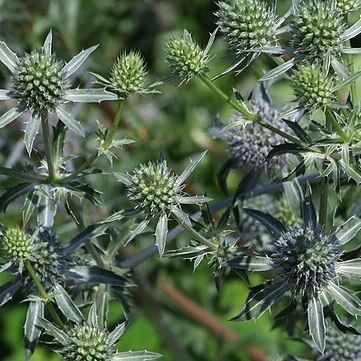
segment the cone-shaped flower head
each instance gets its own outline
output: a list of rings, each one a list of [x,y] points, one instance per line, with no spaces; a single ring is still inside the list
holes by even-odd
[[[47,56],[43,50],[36,50],[31,53],[26,55],[20,59],[15,71],[12,76],[11,94],[19,101],[19,109],[24,110],[28,109],[39,115],[43,112],[49,110],[54,110],[61,98],[65,93],[69,86],[65,72],[62,70],[63,66],[60,62],[56,61],[54,56]]]
[[[341,53],[344,41],[343,36],[345,26],[342,15],[338,12],[334,1],[310,0],[301,1],[296,7],[295,12],[291,22],[291,31],[293,38],[293,46],[296,52],[308,59],[321,59],[329,52],[335,55]]]
[[[301,66],[292,74],[293,88],[296,98],[303,107],[309,110],[317,108],[323,108],[332,102],[333,98],[334,78],[328,75],[316,64],[306,64]]]
[[[37,276],[45,288],[50,288],[64,277],[64,271],[67,266],[68,260],[63,255],[60,243],[57,237],[46,228],[39,228],[32,233],[25,232],[19,228],[13,227],[8,227],[3,233],[0,239],[0,254],[6,261],[11,263],[10,269],[14,274],[22,276],[25,288],[34,289],[32,280],[30,276],[24,269],[24,263],[30,262]]]
[[[68,334],[68,341],[62,350],[62,354],[65,361],[106,361],[111,360],[112,355],[115,353],[114,346],[109,341],[108,334],[105,330],[86,324],[81,325],[75,325]]]
[[[318,357],[316,361],[361,361],[361,336],[353,334],[346,333],[342,333],[338,331],[331,327],[328,327],[326,334],[326,347],[324,355]]]
[[[139,52],[130,51],[132,52],[121,54],[112,68],[109,81],[110,83],[110,87],[113,91],[121,96],[125,97],[131,94],[140,92],[144,91],[145,77],[147,73],[145,66],[144,61]]]
[[[182,190],[181,186],[177,182],[177,178],[167,166],[166,162],[159,163],[150,163],[142,165],[130,174],[131,184],[128,188],[128,195],[136,207],[142,209],[146,214],[154,216],[160,213],[169,211],[173,206],[177,206],[179,203],[176,197],[181,194]]]
[[[321,229],[315,229],[309,226],[297,226],[283,233],[276,243],[275,248],[271,256],[275,268],[279,268],[281,277],[283,277],[293,292],[297,293],[314,295],[336,277],[336,263],[340,256],[341,252],[341,245],[334,235],[325,235]]]
[[[166,46],[166,60],[173,72],[181,78],[183,82],[187,82],[194,76],[204,74],[207,70],[208,55],[206,51],[202,50],[200,46],[193,40],[190,33],[185,30],[182,36],[175,37],[169,40]]]
[[[215,14],[217,18],[217,24],[232,49],[236,50],[237,54],[241,54],[249,50],[267,45],[275,39],[276,31],[276,17],[274,9],[270,7],[265,1],[259,0],[228,0],[218,2],[218,9]]]
[[[336,0],[336,5],[339,12],[346,15],[350,12],[354,11],[360,8],[361,6],[361,4],[360,0]]]

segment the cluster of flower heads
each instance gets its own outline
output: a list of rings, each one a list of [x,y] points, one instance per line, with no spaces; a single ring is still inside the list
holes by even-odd
[[[58,237],[47,228],[40,227],[33,231],[24,231],[16,227],[8,227],[2,233],[0,240],[0,255],[5,261],[6,268],[2,267],[2,270],[9,269],[17,276],[21,277],[24,288],[32,292],[36,290],[32,279],[25,268],[26,263],[30,263],[43,286],[47,289],[51,289],[55,285],[64,281],[65,274],[71,264],[69,258],[64,255]]]

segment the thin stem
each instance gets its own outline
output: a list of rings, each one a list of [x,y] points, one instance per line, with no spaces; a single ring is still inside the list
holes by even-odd
[[[118,106],[116,114],[112,124],[112,126],[104,142],[104,143],[103,147],[106,149],[108,148],[115,134],[119,127],[120,122],[122,113],[124,108],[125,102],[122,100],[120,100],[118,104]]]
[[[175,221],[185,229],[193,236],[195,237],[197,241],[206,246],[210,249],[214,251],[217,251],[217,246],[211,242],[186,223],[176,215],[173,213],[172,212],[172,216]]]
[[[347,135],[344,131],[341,126],[338,122],[334,114],[331,109],[327,107],[326,112],[327,121],[328,121],[331,123],[332,127],[337,133],[340,137],[344,143],[348,143],[349,140]]]
[[[41,121],[43,133],[45,147],[45,151],[49,176],[49,183],[53,183],[55,179],[55,173],[54,168],[53,155],[50,138],[48,119],[47,113],[43,113],[41,116]]]
[[[275,133],[292,142],[301,145],[303,144],[298,139],[279,129],[272,126],[272,125],[258,121],[257,120],[257,116],[252,112],[251,112],[242,104],[233,100],[214,84],[205,74],[198,76],[204,83],[206,85],[216,94],[222,99],[228,103],[232,108],[244,115],[246,119],[255,122],[261,126],[270,130]]]
[[[118,105],[117,111],[110,130],[106,138],[103,142],[102,146],[105,150],[106,149],[110,146],[111,142],[112,141],[117,130],[118,129],[125,103],[122,99]],[[97,159],[98,155],[98,151],[96,151],[90,158],[86,159],[84,163],[73,173],[67,177],[64,178],[63,181],[70,181],[76,178],[80,173],[89,168],[96,159]]]
[[[54,321],[58,324],[57,325],[63,329],[65,329],[65,327],[56,310],[51,302],[47,302],[49,301],[49,297],[46,291],[42,285],[34,269],[29,261],[25,261],[25,266],[30,276],[37,287],[39,291],[41,296],[45,302],[45,304]]]

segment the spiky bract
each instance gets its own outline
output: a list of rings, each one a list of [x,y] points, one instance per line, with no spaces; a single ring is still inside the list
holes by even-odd
[[[343,33],[345,29],[345,25],[341,14],[337,11],[336,6],[334,1],[310,0],[305,0],[296,6],[296,12],[291,21],[291,31],[293,39],[292,45],[297,53],[307,59],[321,59],[329,52],[332,54],[337,55],[341,53],[344,41],[343,37]]]
[[[300,66],[293,74],[292,78],[294,94],[302,106],[310,110],[324,107],[331,103],[333,96],[334,79],[326,74],[317,64],[306,64]]]
[[[228,0],[218,2],[218,10],[215,14],[217,18],[217,24],[232,49],[235,49],[238,54],[244,53],[248,50],[265,46],[275,39],[276,31],[276,17],[274,9],[270,8],[266,2],[259,0]]]
[[[67,343],[64,346],[60,353],[61,353],[65,361],[109,361],[114,353],[114,346],[109,342],[108,335],[105,330],[85,324],[83,325],[75,325],[67,335],[68,337]]]
[[[11,92],[12,96],[18,100],[20,110],[31,110],[38,114],[44,111],[54,110],[65,92],[69,87],[65,74],[62,70],[62,64],[55,59],[54,56],[48,56],[41,50],[36,50],[21,58],[12,76],[12,81]]]
[[[139,52],[131,51],[131,52],[120,55],[116,62],[113,66],[111,71],[109,80],[111,85],[111,89],[115,92],[121,96],[125,96],[142,91],[144,88],[145,77],[147,73],[145,66],[144,61]]]
[[[292,227],[286,232],[284,232],[275,244],[275,249],[271,256],[274,267],[279,269],[280,276],[285,280],[292,292],[302,294],[315,295],[331,281],[335,280],[336,276],[336,263],[341,253],[341,245],[334,235],[327,235],[319,228],[315,229],[308,225]]]
[[[150,162],[146,164],[142,164],[129,175],[131,183],[127,189],[129,198],[131,199],[137,209],[141,209],[146,215],[154,217],[160,214],[168,211],[174,206],[179,204],[177,197],[181,192],[181,188],[177,184],[177,178],[172,173],[164,160],[163,162],[155,163]]]
[[[174,37],[167,43],[166,50],[166,60],[173,72],[179,76],[183,81],[187,82],[194,76],[204,74],[207,70],[207,66],[208,56],[206,52],[202,50],[200,46],[194,41],[189,33],[186,30],[182,36]]]

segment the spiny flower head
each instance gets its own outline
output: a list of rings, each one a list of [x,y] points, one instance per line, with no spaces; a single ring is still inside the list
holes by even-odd
[[[314,295],[336,277],[336,265],[341,253],[341,245],[334,235],[327,235],[323,233],[322,229],[315,229],[308,225],[292,227],[282,233],[275,246],[275,249],[271,256],[274,267],[279,269],[280,275],[287,283],[294,293]]]
[[[43,50],[36,50],[21,58],[11,79],[11,93],[14,98],[18,100],[20,110],[28,110],[32,111],[36,114],[40,114],[45,111],[50,110],[54,110],[69,86],[65,73],[62,69],[63,65],[56,60],[54,56],[47,56]]]
[[[174,206],[179,204],[177,197],[181,194],[182,188],[177,182],[177,178],[167,166],[166,162],[164,161],[159,163],[151,163],[141,165],[130,174],[131,183],[127,190],[129,198],[132,200],[136,207],[142,209],[147,215],[156,215],[160,213],[169,211]]]
[[[334,78],[328,75],[316,64],[305,64],[300,66],[293,74],[292,77],[294,94],[301,105],[307,109],[322,108],[326,106],[331,102],[333,98]]]
[[[360,0],[336,0],[336,5],[339,12],[346,15],[350,12],[354,11],[360,8],[361,4]]]
[[[32,232],[26,232],[14,227],[9,227],[4,231],[0,241],[0,248],[2,257],[6,260],[12,263],[11,271],[16,275],[20,274],[23,279],[24,287],[30,290],[35,289],[33,282],[29,274],[24,271],[24,264],[29,261],[37,276],[45,288],[50,288],[64,278],[64,272],[69,262],[63,254],[61,246],[57,236],[53,234],[46,228],[39,228]]]
[[[147,73],[145,66],[144,61],[139,52],[132,51],[130,52],[121,54],[113,66],[111,71],[109,80],[111,89],[115,92],[121,96],[127,96],[134,93],[142,92],[144,88],[145,77]]]
[[[343,34],[345,27],[344,21],[341,14],[337,10],[335,1],[309,0],[305,0],[296,6],[296,12],[293,17],[291,23],[291,31],[293,39],[293,46],[296,52],[305,58],[310,59],[321,59],[329,52],[334,55],[341,53],[344,41]]]
[[[239,168],[243,166],[249,166],[255,169],[261,169],[269,171],[274,170],[279,170],[284,163],[281,157],[275,157],[266,162],[267,155],[271,150],[273,145],[281,144],[283,141],[282,137],[261,126],[254,123],[245,123],[247,124],[229,128],[225,133],[225,137],[230,151],[234,159],[234,167]],[[273,107],[268,104],[259,104],[255,102],[252,107],[256,114],[257,112],[260,119],[282,130],[285,128],[284,123],[277,120],[277,112]],[[236,113],[229,121],[230,124],[241,121],[243,118],[240,113]]]
[[[325,353],[317,358],[317,361],[361,361],[361,336],[353,334],[345,333],[341,333],[337,331],[333,328],[329,326],[326,333],[326,346]]]
[[[193,40],[190,33],[185,30],[182,36],[175,37],[169,40],[166,46],[166,60],[173,72],[180,77],[182,81],[187,82],[194,76],[204,74],[207,70],[208,55],[206,51],[202,50],[200,46]]]
[[[68,337],[68,341],[61,351],[63,357],[65,361],[109,361],[115,352],[114,347],[109,340],[109,335],[107,331],[87,324],[75,325],[67,335]]]
[[[268,45],[271,41],[275,39],[276,29],[275,25],[277,21],[274,9],[269,7],[267,3],[261,0],[228,0],[218,2],[218,10],[215,14],[217,18],[217,24],[232,49],[236,50],[238,55],[252,49]]]

